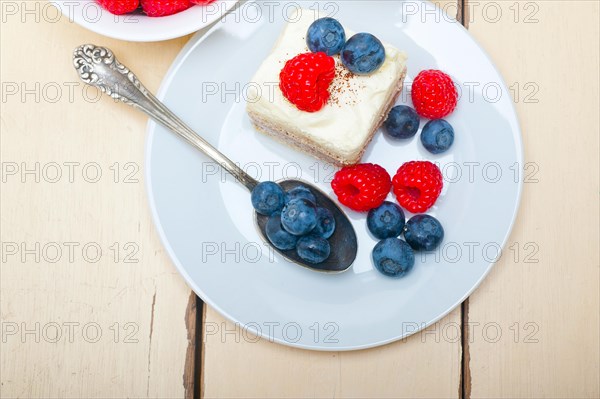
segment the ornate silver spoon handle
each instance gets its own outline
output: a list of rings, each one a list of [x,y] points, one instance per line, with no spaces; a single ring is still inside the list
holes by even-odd
[[[259,183],[223,154],[196,133],[182,121],[151,93],[143,86],[134,73],[116,59],[110,49],[90,44],[85,44],[75,49],[73,57],[74,66],[77,70],[82,81],[87,84],[98,87],[101,91],[120,101],[144,112],[151,118],[184,139],[219,164],[251,191]]]

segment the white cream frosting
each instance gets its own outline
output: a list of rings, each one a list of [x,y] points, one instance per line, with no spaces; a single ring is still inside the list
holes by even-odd
[[[299,9],[292,15],[272,51],[259,68],[248,87],[247,105],[248,111],[256,114],[266,121],[306,136],[329,151],[344,157],[351,157],[360,152],[368,139],[373,126],[379,119],[383,108],[388,100],[391,92],[397,90],[396,83],[405,66],[406,55],[389,44],[384,43],[386,58],[381,67],[375,72],[369,75],[354,75],[343,66],[338,56],[334,57],[336,61],[336,76],[330,87],[331,98],[321,110],[313,113],[299,110],[283,96],[279,87],[279,74],[286,61],[301,53],[309,52],[305,39],[308,27],[316,18],[313,10]],[[347,39],[355,33],[345,29]]]

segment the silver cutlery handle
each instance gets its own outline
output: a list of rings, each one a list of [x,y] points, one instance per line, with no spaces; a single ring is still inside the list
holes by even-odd
[[[221,165],[224,169],[230,173],[241,183],[251,191],[259,183],[237,165],[196,133],[172,112],[150,92],[146,89],[133,72],[117,60],[110,49],[90,44],[84,44],[75,49],[73,57],[74,66],[77,70],[82,81],[87,84],[97,87],[103,92],[120,101],[144,112],[151,118],[184,139],[193,146]]]

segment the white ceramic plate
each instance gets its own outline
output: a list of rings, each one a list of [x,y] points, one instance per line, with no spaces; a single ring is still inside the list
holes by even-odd
[[[110,13],[99,5],[95,0],[50,0],[59,9],[66,18],[92,31],[108,37],[124,40],[140,42],[149,42],[167,40],[183,36],[199,30],[222,18],[239,0],[219,0],[205,6],[196,5],[182,12],[168,16],[156,18],[149,17],[139,11],[125,15],[117,16]]]
[[[256,332],[264,339],[304,348],[323,350],[350,350],[371,347],[398,340],[440,319],[458,305],[476,288],[491,268],[513,225],[521,192],[522,147],[518,123],[507,88],[489,58],[462,27],[433,9],[432,4],[411,2],[410,10],[401,2],[332,2],[327,10],[353,31],[369,31],[409,53],[407,86],[421,69],[438,68],[450,74],[463,91],[458,107],[448,120],[456,130],[456,140],[449,153],[434,157],[423,149],[417,136],[407,142],[391,142],[380,132],[370,145],[363,160],[383,165],[392,175],[405,160],[428,159],[439,163],[446,180],[442,194],[432,212],[443,224],[446,234],[441,250],[417,256],[415,268],[403,279],[390,279],[376,272],[369,257],[376,242],[367,232],[365,215],[349,211],[359,242],[357,259],[349,271],[336,275],[326,275],[298,267],[273,254],[259,238],[254,227],[249,192],[217,168],[215,164],[163,128],[150,123],[148,131],[146,176],[153,216],[166,249],[186,281],[205,302],[242,327],[242,331]],[[274,180],[284,177],[303,177],[333,195],[329,184],[334,168],[271,140],[254,131],[245,112],[245,87],[281,31],[285,9],[279,2],[272,12],[257,4],[246,4],[224,21],[219,22],[206,36],[193,38],[182,51],[165,78],[158,96],[206,139],[260,180]],[[260,21],[247,16],[259,10]],[[405,94],[397,102],[406,103],[410,97]],[[243,333],[242,338],[252,340],[252,335]],[[210,333],[222,334],[217,326]]]

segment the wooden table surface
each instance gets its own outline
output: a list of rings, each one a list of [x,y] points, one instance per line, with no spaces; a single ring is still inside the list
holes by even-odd
[[[478,290],[461,306],[432,327],[405,340],[374,349],[352,352],[311,352],[248,339],[193,294],[167,257],[151,220],[143,179],[146,117],[80,85],[70,63],[74,46],[87,42],[110,46],[126,65],[131,65],[151,90],[156,91],[168,67],[189,37],[158,43],[130,43],[102,37],[59,17],[43,2],[2,0],[1,49],[1,273],[1,398],[250,397],[599,398],[599,384],[599,3],[595,1],[488,1],[452,0],[439,2],[447,14],[460,20],[490,55],[506,81],[515,103],[523,132],[526,180],[518,220],[502,257]]]

